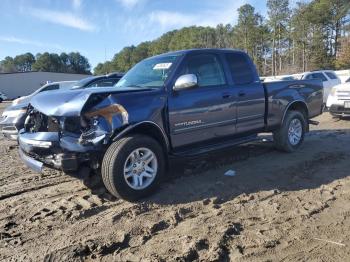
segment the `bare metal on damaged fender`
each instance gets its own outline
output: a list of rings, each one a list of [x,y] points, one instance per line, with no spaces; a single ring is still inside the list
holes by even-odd
[[[129,122],[129,115],[125,108],[117,102],[113,96],[109,95],[99,103],[88,110],[82,114],[83,121],[85,122],[88,127],[81,135],[79,140],[81,144],[87,144],[91,143],[95,145],[100,143],[107,144],[112,136],[114,130],[118,129],[123,126],[127,125]]]

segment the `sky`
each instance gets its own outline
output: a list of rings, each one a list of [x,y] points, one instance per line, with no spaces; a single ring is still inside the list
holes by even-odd
[[[255,7],[257,12],[266,16],[266,0],[0,0],[0,60],[7,56],[15,56],[23,53],[30,52],[34,54],[46,52],[52,52],[56,53],[78,51],[89,59],[90,64],[94,67],[100,62],[112,59],[113,55],[124,47],[130,45],[136,45],[144,41],[154,40],[167,31],[193,25],[202,26],[215,26],[220,23],[226,24],[228,23],[235,24],[237,20],[237,9],[242,5],[248,3]]]

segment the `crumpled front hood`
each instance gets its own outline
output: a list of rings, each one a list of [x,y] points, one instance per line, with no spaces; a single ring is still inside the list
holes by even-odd
[[[30,104],[37,110],[46,115],[51,116],[63,116],[67,117],[72,116],[79,116],[85,104],[93,94],[104,94],[132,92],[143,91],[146,89],[134,88],[123,88],[117,89],[113,87],[108,88],[104,88],[98,87],[99,88],[84,89],[70,90],[58,91],[42,92],[35,96],[31,99]]]
[[[37,110],[48,116],[75,116],[80,115],[81,110],[92,93],[84,91],[79,91],[58,91],[44,92],[39,94],[35,96],[31,99],[30,104]]]

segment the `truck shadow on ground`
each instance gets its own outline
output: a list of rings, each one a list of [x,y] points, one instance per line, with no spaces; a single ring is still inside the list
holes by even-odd
[[[325,173],[320,171],[330,165],[334,165],[349,158],[349,150],[346,150],[347,145],[343,143],[344,150],[332,150],[320,147],[317,139],[309,141],[308,137],[313,136],[322,139],[324,144],[336,142],[337,136],[344,136],[350,140],[350,130],[317,130],[309,133],[305,143],[299,152],[289,154],[276,151],[270,136],[264,136],[265,142],[257,142],[199,156],[195,158],[173,159],[170,163],[169,171],[160,189],[154,195],[138,202],[153,203],[164,205],[171,204],[188,203],[196,201],[208,201],[208,199],[215,198],[216,202],[223,203],[233,199],[239,195],[271,190],[284,191],[291,191],[317,188],[322,185],[347,176],[348,171]],[[259,166],[263,165],[262,161],[268,162],[270,172],[259,170],[252,164],[251,169],[246,167],[247,172],[243,175],[238,173],[235,177],[224,176],[224,172],[241,162],[248,166],[250,161],[260,161]],[[93,193],[103,187],[102,181],[98,177],[91,188]],[[312,156],[305,156],[313,147]],[[294,157],[292,164],[287,161]],[[316,146],[321,149],[315,152]],[[111,201],[114,197],[109,197]]]

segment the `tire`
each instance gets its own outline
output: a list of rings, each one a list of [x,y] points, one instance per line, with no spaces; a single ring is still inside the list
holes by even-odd
[[[113,196],[127,200],[134,201],[152,194],[158,187],[164,175],[165,169],[165,161],[164,152],[161,146],[153,139],[147,136],[141,135],[134,135],[125,137],[111,144],[104,156],[101,169],[102,179],[107,189]],[[149,170],[153,170],[153,175]],[[146,156],[150,156],[148,160]]]
[[[307,121],[302,113],[298,111],[287,111],[284,121],[279,129],[273,133],[274,142],[277,149],[286,152],[293,152],[299,148],[303,142],[307,128]],[[293,129],[298,131],[293,134],[300,134],[300,138],[297,139],[298,136],[292,136],[290,137],[289,132],[293,126],[299,126],[298,123],[300,124],[300,128]]]
[[[330,112],[329,112],[332,117],[335,118],[341,119],[342,117],[342,115],[341,114],[337,114]]]
[[[0,103],[4,102],[3,101],[2,97],[1,99],[0,97]]]

